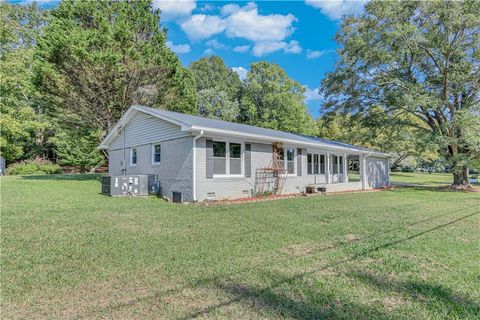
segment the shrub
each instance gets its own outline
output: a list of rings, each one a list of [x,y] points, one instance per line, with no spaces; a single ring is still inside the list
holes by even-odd
[[[16,163],[12,164],[7,168],[7,174],[12,175],[24,175],[47,174],[52,174],[61,173],[60,166],[49,161],[45,160],[27,160]]]
[[[415,168],[407,166],[406,166],[402,168],[402,172],[415,172]]]

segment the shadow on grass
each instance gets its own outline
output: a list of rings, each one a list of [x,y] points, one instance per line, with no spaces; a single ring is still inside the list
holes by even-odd
[[[447,288],[440,284],[431,284],[424,281],[411,280],[405,281],[400,281],[381,275],[368,272],[361,271],[348,275],[354,278],[373,286],[380,290],[387,292],[395,292],[400,294],[409,296],[412,300],[421,301],[430,309],[434,310],[438,308],[438,303],[445,305],[445,310],[454,311],[456,316],[467,317],[475,315],[480,317],[480,304],[468,297],[456,292],[449,288]]]
[[[192,313],[181,319],[188,319],[207,316],[218,309],[225,308],[234,303],[241,303],[249,307],[277,313],[279,317],[289,317],[301,319],[343,318],[348,319],[361,318],[394,319],[398,317],[385,313],[383,309],[378,309],[348,302],[340,301],[331,294],[326,293],[310,286],[306,282],[305,277],[309,275],[366,257],[370,254],[419,237],[451,225],[480,213],[477,211],[411,235],[363,250],[358,253],[325,265],[319,268],[287,277],[277,274],[268,277],[274,281],[268,288],[258,288],[239,283],[233,283],[226,281],[211,280],[217,288],[234,297],[226,301],[213,305]],[[406,284],[385,283],[384,287],[380,280],[371,277],[363,276],[362,280],[371,282],[385,290],[393,290],[408,294],[414,298],[417,293],[427,299],[427,307],[434,310],[454,312],[454,314],[464,316],[472,316],[479,313],[479,305],[475,302],[440,285],[435,285],[422,282],[410,282]],[[301,281],[302,287],[296,291],[301,293],[302,298],[294,299],[279,293],[281,288]],[[202,285],[209,281],[202,281]],[[444,307],[440,306],[438,302],[442,303]]]
[[[24,176],[20,177],[23,179],[30,180],[53,180],[74,181],[87,181],[96,180],[100,181],[102,176],[104,175],[101,174],[54,174],[50,175],[34,175]]]

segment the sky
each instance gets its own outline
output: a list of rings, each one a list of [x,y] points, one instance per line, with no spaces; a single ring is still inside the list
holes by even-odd
[[[314,117],[318,116],[322,99],[317,90],[326,73],[333,70],[337,58],[335,36],[339,28],[341,17],[346,14],[359,14],[363,11],[364,0],[346,0],[264,1],[213,1],[179,0],[153,0],[153,7],[161,10],[161,23],[167,30],[167,44],[179,57],[185,66],[198,59],[212,54],[222,57],[227,65],[244,78],[251,63],[264,60],[277,64],[284,68],[288,75],[307,88],[305,100],[309,110]],[[37,2],[44,8],[53,8],[58,4],[58,0],[42,0]],[[15,3],[27,3],[31,0],[10,0]]]

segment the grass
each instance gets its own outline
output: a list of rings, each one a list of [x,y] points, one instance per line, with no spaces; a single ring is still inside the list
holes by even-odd
[[[406,319],[478,319],[480,315],[480,298],[478,253],[480,213],[480,194],[441,191],[426,187],[400,188],[381,192],[312,197],[228,206],[175,205],[156,198],[110,198],[99,194],[100,186],[98,176],[44,176],[40,177],[1,177],[1,319],[46,318],[236,318],[274,319],[283,318]]]
[[[446,173],[418,173],[396,172],[392,172],[390,179],[392,183],[410,184],[422,186],[437,186],[448,185],[452,183],[453,179],[452,174]]]

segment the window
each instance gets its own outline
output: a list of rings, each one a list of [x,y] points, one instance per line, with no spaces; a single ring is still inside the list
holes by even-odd
[[[293,148],[288,148],[286,151],[286,163],[287,173],[290,174],[295,174],[295,149]]]
[[[159,144],[155,144],[153,145],[152,146],[152,163],[155,164],[156,164],[160,163],[161,159],[161,145]]]
[[[325,174],[325,155],[319,154],[307,154],[307,173],[310,174]]]
[[[314,166],[313,170],[314,174],[319,174],[319,156],[318,154],[314,154]]]
[[[234,143],[217,141],[213,141],[213,171],[214,175],[242,175],[242,145],[239,143]]]
[[[137,164],[137,148],[131,148],[130,151],[130,165],[132,166],[136,166]]]
[[[235,174],[240,175],[241,173],[241,144],[235,143],[229,143],[229,149],[230,169],[230,174]]]
[[[343,156],[337,156],[333,155],[333,174],[343,174],[344,172],[343,164],[344,158]]]
[[[320,155],[320,174],[325,174],[325,155]]]
[[[312,154],[307,154],[307,174],[309,174],[309,175],[313,173],[312,170],[312,164],[313,166],[312,158]]]
[[[221,174],[225,175],[226,173],[226,144],[227,143],[223,142],[214,141],[213,144],[214,171],[212,172],[215,174]]]

